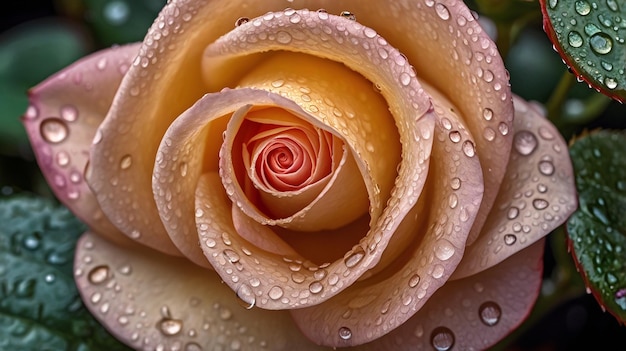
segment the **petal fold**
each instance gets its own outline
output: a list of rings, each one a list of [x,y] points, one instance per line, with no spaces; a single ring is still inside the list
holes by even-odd
[[[138,43],[103,50],[82,59],[36,86],[29,91],[30,104],[22,119],[41,169],[48,182],[58,199],[93,230],[119,243],[127,241],[125,237],[103,214],[92,191],[84,180],[83,175],[89,159],[89,150],[93,141],[98,142],[97,128],[105,117],[123,77],[139,49]]]
[[[472,138],[460,117],[449,109],[448,103],[444,100],[434,99],[437,120],[433,148],[433,159],[425,188],[427,192],[402,220],[394,235],[411,237],[412,241],[401,250],[386,250],[384,255],[390,255],[392,263],[377,275],[378,267],[373,268],[374,275],[357,283],[340,294],[321,304],[307,308],[292,310],[295,321],[308,337],[320,344],[336,347],[360,345],[385,335],[405,322],[426,303],[434,292],[444,285],[462,258],[468,234],[480,207],[483,189],[481,168],[475,153],[467,153],[467,145],[473,145]],[[458,133],[458,139],[448,137],[452,131]]]
[[[511,133],[514,137],[514,143],[506,173],[497,198],[479,238],[469,247],[453,278],[461,278],[481,271],[499,263],[511,255],[525,248],[549,233],[564,222],[578,206],[572,166],[567,145],[557,129],[542,114],[536,107],[515,95],[514,100],[516,114],[513,129]]]
[[[97,319],[120,340],[136,350],[190,350],[244,349],[293,350],[323,350],[302,336],[293,323],[288,312],[245,309],[230,289],[222,284],[215,272],[202,269],[183,259],[165,256],[147,248],[135,245],[131,248],[119,247],[89,232],[78,241],[75,263],[75,278],[84,303]]]

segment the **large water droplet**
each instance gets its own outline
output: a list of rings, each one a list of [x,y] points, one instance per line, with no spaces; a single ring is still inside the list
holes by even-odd
[[[618,84],[616,80],[616,79],[607,76],[604,80],[604,83],[606,87],[612,90],[616,88]]]
[[[537,198],[539,199],[534,199],[532,203],[534,208],[538,210],[542,210],[548,207],[549,203],[544,199],[543,199]]]
[[[440,18],[444,20],[448,20],[450,17],[450,13],[448,9],[444,4],[438,3],[435,6],[435,10],[437,14]]]
[[[292,37],[290,33],[283,31],[281,31],[276,34],[276,41],[281,44],[288,44],[292,41]]]
[[[476,149],[475,151],[475,146],[473,142],[469,140],[467,140],[463,143],[462,148],[462,149],[464,153],[467,157],[472,157],[475,155]]]
[[[317,281],[313,281],[309,286],[309,291],[314,294],[318,294],[319,293],[323,290],[323,286],[321,282]]]
[[[418,274],[414,274],[409,280],[409,287],[414,288],[418,285],[421,279],[419,275]]]
[[[167,336],[171,336],[176,335],[181,332],[183,327],[183,323],[181,320],[168,318],[164,318],[158,322],[157,327],[163,334]]]
[[[540,173],[544,175],[549,176],[553,174],[555,170],[555,168],[552,162],[548,160],[543,160],[539,162],[538,167]]]
[[[340,338],[344,340],[348,340],[352,337],[352,333],[350,329],[346,327],[341,327],[338,332]]]
[[[460,142],[461,138],[461,136],[460,132],[456,131],[452,131],[449,133],[449,137],[452,142],[456,143]]]
[[[612,50],[613,44],[611,37],[607,34],[603,32],[598,32],[591,36],[589,40],[591,48],[595,53],[602,55],[608,54]]]
[[[578,14],[584,16],[590,13],[591,9],[591,7],[589,3],[585,0],[580,0],[575,3],[575,9]]]
[[[60,119],[56,118],[49,118],[42,122],[40,126],[40,133],[44,140],[50,143],[59,143],[65,140],[69,136],[69,131],[65,122]]]
[[[453,332],[449,329],[445,327],[436,327],[431,334],[431,343],[435,350],[440,351],[446,351],[451,350],[455,342],[455,338]]]
[[[515,235],[513,234],[505,234],[503,238],[506,245],[513,245],[516,241],[517,239]]]
[[[245,17],[239,17],[235,22],[235,26],[238,27],[248,22],[249,22],[249,18]]]
[[[552,8],[552,9],[556,7],[558,1],[556,0],[549,0],[548,5],[549,3],[550,8]]]
[[[575,48],[581,47],[583,43],[583,39],[581,35],[576,31],[571,31],[568,35],[568,41],[569,45]]]
[[[516,151],[522,155],[526,156],[531,154],[537,147],[538,143],[537,139],[534,134],[526,130],[523,130],[516,133],[514,137],[514,147]]]
[[[121,158],[120,163],[119,165],[122,170],[125,170],[131,167],[132,163],[132,158],[131,156],[127,154]]]
[[[342,11],[340,14],[340,16],[347,19],[352,21],[356,21],[356,16],[352,13],[348,11]]]
[[[240,301],[240,305],[246,309],[250,309],[254,307],[256,303],[256,300],[254,292],[251,287],[246,284],[241,284],[238,288],[236,294]]]
[[[110,270],[109,266],[105,265],[100,265],[91,269],[88,275],[88,280],[93,284],[100,284],[106,281],[110,278]]]
[[[354,249],[352,253],[347,256],[344,260],[346,267],[351,268],[352,268],[358,264],[363,258],[365,254],[363,249],[359,246],[358,247]]]
[[[443,261],[447,260],[453,256],[455,252],[455,247],[448,241],[444,239],[441,239],[435,249],[435,255],[439,260]]]
[[[500,306],[496,303],[492,301],[487,301],[480,305],[478,313],[480,317],[481,322],[488,326],[492,326],[496,325],[499,321],[501,317],[502,312]]]
[[[282,297],[284,293],[282,288],[278,286],[273,286],[269,291],[268,293],[269,297],[273,300],[277,300],[281,298]]]

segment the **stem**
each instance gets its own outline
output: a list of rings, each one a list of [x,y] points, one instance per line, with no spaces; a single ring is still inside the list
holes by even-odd
[[[563,105],[566,99],[570,89],[573,85],[575,81],[573,74],[566,70],[565,71],[552,94],[546,103],[547,113],[548,118],[559,128],[564,124],[561,117]]]

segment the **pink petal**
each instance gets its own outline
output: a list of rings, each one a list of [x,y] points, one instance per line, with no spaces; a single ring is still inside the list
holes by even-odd
[[[376,276],[379,267],[374,267],[370,272],[371,279],[364,280],[330,300],[316,306],[291,311],[295,320],[305,334],[320,344],[339,347],[363,344],[380,337],[399,327],[423,306],[440,287],[444,285],[462,258],[467,238],[481,203],[482,191],[482,174],[479,162],[473,151],[473,141],[462,120],[450,107],[450,103],[441,94],[434,94],[433,99],[438,120],[436,125],[431,166],[425,188],[429,194],[420,198],[419,202],[404,218],[394,235],[411,237],[412,243],[399,250],[386,250],[383,256],[390,255],[396,261]],[[449,138],[452,132],[458,133],[458,137]]]
[[[431,350],[435,349],[446,350],[486,350],[514,330],[528,315],[539,293],[542,279],[544,239],[539,241],[499,264],[476,275],[447,283],[431,297],[427,304],[410,319],[397,329],[380,339],[355,349],[357,350]]]
[[[453,278],[460,278],[474,274],[497,264],[513,254],[525,248],[549,233],[564,222],[577,207],[577,200],[572,167],[567,145],[557,129],[531,105],[520,98],[514,97],[515,121],[511,133],[514,137],[514,145],[505,177],[496,202],[478,239],[469,247]]]
[[[314,345],[301,335],[286,312],[245,309],[230,290],[220,282],[220,278],[213,272],[202,269],[183,259],[162,255],[147,248],[135,245],[131,248],[124,248],[114,245],[92,233],[86,233],[78,242],[75,263],[75,278],[85,304],[97,319],[118,339],[137,350],[179,350],[256,349],[279,350],[322,350],[319,346]]]
[[[104,50],[84,58],[44,81],[29,91],[30,104],[22,120],[27,131],[40,167],[55,195],[93,230],[117,242],[126,242],[125,238],[103,214],[93,194],[83,179],[83,173],[88,162],[89,149],[95,136],[98,141],[96,130],[108,111],[116,91],[125,73],[139,49],[138,43]]]

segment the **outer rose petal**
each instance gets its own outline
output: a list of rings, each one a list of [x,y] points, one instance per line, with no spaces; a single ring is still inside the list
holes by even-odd
[[[107,112],[124,74],[139,50],[139,43],[104,50],[84,58],[46,80],[29,91],[30,104],[22,120],[27,131],[41,170],[58,199],[71,209],[75,214],[93,230],[120,244],[128,241],[103,214],[93,194],[83,179],[83,172],[88,162],[88,154],[97,129]]]
[[[259,309],[245,310],[230,289],[222,284],[215,272],[204,270],[181,258],[168,257],[144,247],[137,246],[127,249],[116,246],[91,233],[86,233],[78,242],[75,263],[75,277],[82,297],[90,311],[120,340],[138,350],[215,350],[219,349],[322,350],[304,338],[295,326],[287,312],[269,311]]]
[[[519,97],[514,97],[514,103],[516,112],[513,130],[514,138],[514,149],[511,154],[506,174],[495,204],[491,211],[479,239],[469,246],[453,278],[461,278],[481,271],[497,264],[511,255],[530,245],[550,232],[564,222],[577,207],[577,199],[572,166],[567,146],[559,132],[536,108]]]
[[[356,348],[356,350],[440,350],[485,350],[507,335],[524,320],[532,308],[540,290],[542,279],[544,239],[541,240],[493,267],[474,276],[447,283],[430,298],[427,304],[410,319],[397,329],[382,338]]]
[[[296,322],[307,336],[318,343],[338,347],[361,344],[375,339],[400,326],[425,304],[436,290],[444,285],[462,258],[466,240],[480,206],[483,187],[481,168],[473,148],[473,142],[460,117],[451,110],[447,101],[434,99],[435,111],[438,119],[435,130],[435,140],[433,146],[432,163],[425,188],[428,193],[420,198],[419,202],[404,218],[395,235],[409,235],[414,240],[400,253],[395,253],[395,262],[377,275],[356,284],[332,299],[316,306],[291,311]],[[452,131],[458,133],[458,139],[448,137]]]

